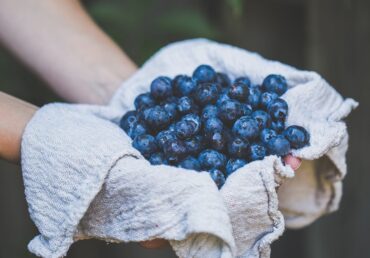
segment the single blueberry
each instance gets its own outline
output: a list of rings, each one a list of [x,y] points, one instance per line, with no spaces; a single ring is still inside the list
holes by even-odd
[[[256,160],[261,160],[267,155],[267,151],[265,147],[261,144],[257,143],[252,143],[250,147],[249,158],[249,160],[253,161]]]
[[[195,114],[188,114],[184,116],[183,116],[182,120],[186,121],[192,124],[193,124],[193,125],[195,129],[195,133],[198,133],[200,131],[201,127],[201,121],[199,116]]]
[[[214,69],[211,66],[207,65],[199,65],[194,71],[192,76],[193,78],[197,83],[212,82],[214,81],[216,77],[216,73]]]
[[[226,180],[225,176],[224,175],[221,170],[217,169],[210,169],[209,172],[210,177],[212,178],[216,185],[217,185],[218,189],[222,188]]]
[[[151,154],[155,153],[157,150],[158,149],[156,141],[154,137],[150,135],[146,134],[144,135],[140,135],[136,137],[135,138],[133,141],[132,146],[138,150],[141,154],[147,158],[149,158]]]
[[[215,117],[212,117],[208,119],[204,122],[204,128],[203,128],[205,136],[207,137],[217,132],[222,132],[224,128],[224,126],[221,120]]]
[[[186,139],[191,137],[195,135],[199,130],[199,128],[197,131],[197,128],[195,124],[189,121],[183,119],[176,123],[175,133],[176,131],[176,136],[181,139]]]
[[[256,138],[259,134],[260,130],[258,124],[258,122],[253,118],[249,116],[244,116],[242,117],[236,121],[232,128],[232,130],[233,134],[245,140]]]
[[[230,98],[228,94],[229,88],[223,88],[225,89],[221,90],[221,92],[216,102],[216,106],[220,107],[219,106],[225,101],[228,100],[230,100]]]
[[[249,78],[250,77],[244,76],[243,77],[239,77],[234,80],[234,83],[242,83],[248,87],[252,86],[251,85],[251,82]]]
[[[164,148],[163,148],[165,156],[170,164],[176,164],[181,160],[187,155],[187,150],[185,145],[182,140],[176,139],[172,139],[174,140],[170,140],[164,144]]]
[[[280,96],[286,92],[287,90],[287,82],[284,76],[273,74],[269,74],[264,80],[262,84],[265,91],[270,92],[272,92],[277,94]]]
[[[249,104],[250,104],[252,108],[257,108],[260,104],[262,92],[259,86],[252,86],[250,87],[249,88],[249,95],[247,100]]]
[[[278,135],[270,140],[269,141],[267,144],[267,147],[270,154],[281,156],[285,156],[285,155],[289,154],[290,150],[290,144],[288,140],[282,135]]]
[[[171,80],[169,77],[161,76],[152,81],[150,88],[151,94],[154,98],[160,100],[165,99],[173,95],[172,89]]]
[[[156,140],[158,144],[162,149],[166,143],[177,138],[175,132],[173,131],[168,130],[164,130],[164,131],[159,132],[156,137]]]
[[[238,169],[242,167],[247,164],[247,161],[243,159],[236,159],[233,158],[229,159],[226,165],[226,169],[225,170],[226,176],[228,176],[230,175]]]
[[[212,105],[207,105],[207,106],[203,108],[201,115],[201,117],[202,121],[206,121],[208,119],[212,117],[217,117],[218,113],[218,108],[216,106]]]
[[[167,111],[167,112],[169,116],[171,121],[175,120],[177,118],[178,114],[177,108],[177,104],[173,102],[168,102],[163,105],[164,110]]]
[[[271,101],[267,108],[268,112],[272,118],[273,120],[278,121],[285,120],[288,114],[288,105],[286,101],[280,98],[274,99],[276,100]]]
[[[157,131],[161,129],[165,128],[169,125],[170,121],[170,117],[168,113],[163,107],[159,106],[155,106],[150,108],[149,108],[144,111],[144,118],[147,126],[153,131]]]
[[[130,129],[132,129],[138,123],[137,112],[135,111],[129,111],[121,118],[120,122],[120,126],[127,134]]]
[[[149,161],[152,165],[155,165],[168,164],[167,160],[165,158],[164,154],[160,152],[156,153],[155,153],[150,156]]]
[[[175,132],[176,124],[177,123],[173,123],[169,125],[167,129],[172,132]]]
[[[285,128],[285,121],[283,120],[280,120],[276,121],[272,121],[271,125],[271,129],[275,130],[278,133],[282,133]]]
[[[201,168],[200,164],[198,160],[192,156],[188,156],[184,160],[183,159],[179,165],[179,167],[191,170],[200,171],[201,169]]]
[[[233,84],[232,85],[229,89],[229,90],[228,94],[231,99],[235,99],[241,101],[245,101],[247,98],[249,94],[249,91],[248,86],[243,83],[239,82],[238,84],[238,82]]]
[[[156,105],[156,103],[154,99],[153,98],[150,93],[144,93],[139,95],[135,98],[134,103],[135,107],[137,110],[141,109],[145,109]]]
[[[221,119],[223,121],[228,124],[230,124],[232,123],[242,115],[242,111],[241,103],[235,100],[231,100],[231,99],[223,102],[219,107],[219,116]]]
[[[225,148],[227,144],[227,136],[222,132],[216,132],[207,136],[207,142],[209,147],[218,151],[223,151]]]
[[[225,73],[221,73],[219,71],[216,75],[216,77],[215,82],[222,86],[224,88],[230,87],[231,83],[230,79]]]
[[[148,133],[146,127],[142,124],[138,123],[135,125],[127,131],[128,136],[132,139],[133,139],[137,136],[141,135],[146,134]]]
[[[275,93],[267,92],[265,92],[261,94],[260,105],[262,108],[267,109],[269,104],[274,100],[278,98],[279,96]]]
[[[192,94],[195,90],[197,85],[195,81],[190,77],[185,75],[179,75],[175,77],[172,84],[173,84],[173,90],[175,95],[180,97],[183,96],[187,96]]]
[[[201,165],[202,169],[207,170],[215,168],[218,169],[222,169],[225,167],[226,161],[226,157],[218,151],[210,149],[206,149],[200,153],[198,159]]]
[[[238,158],[243,158],[247,157],[249,150],[249,142],[238,137],[234,137],[236,138],[231,139],[228,144],[228,152],[230,156]]]
[[[266,145],[268,142],[268,141],[277,136],[277,134],[275,130],[268,128],[266,128],[262,130],[260,134],[260,139],[262,143]]]
[[[181,97],[178,101],[177,109],[180,114],[185,115],[183,114],[193,113],[198,111],[198,107],[197,106],[191,98],[187,96],[183,96],[185,97]]]
[[[286,128],[283,134],[288,141],[289,141],[291,146],[293,149],[297,149],[301,148],[305,146],[309,143],[310,137],[309,133],[307,132],[305,128],[304,128],[300,126],[294,125]]]
[[[257,110],[252,113],[252,117],[256,120],[259,126],[260,130],[264,129],[265,128],[269,128],[271,125],[271,116],[266,112],[262,110]]]
[[[199,105],[204,106],[209,104],[213,104],[217,101],[218,95],[218,88],[216,84],[214,83],[201,83],[203,84],[199,84],[194,94],[194,98]]]
[[[241,116],[247,116],[251,115],[253,111],[252,112],[252,107],[250,105],[243,103],[241,103]]]
[[[184,140],[184,143],[187,149],[187,152],[192,155],[198,155],[201,150],[202,150],[203,146],[203,137],[199,135],[196,135],[195,137]]]

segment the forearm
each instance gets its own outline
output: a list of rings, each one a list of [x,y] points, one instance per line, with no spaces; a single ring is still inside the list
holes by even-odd
[[[18,163],[20,157],[20,153],[21,139],[24,129],[28,122],[36,111],[37,107],[15,98],[0,92],[0,158],[7,160],[11,162]]]
[[[4,44],[37,73],[60,95],[69,101],[75,102],[101,104],[107,103],[112,95],[122,82],[136,70],[136,66],[111,39],[104,34],[88,16],[77,0],[54,1],[46,0],[0,0],[0,38]]]

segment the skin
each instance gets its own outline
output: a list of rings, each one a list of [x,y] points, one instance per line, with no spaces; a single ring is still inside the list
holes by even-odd
[[[67,101],[76,103],[103,104],[108,103],[113,94],[123,81],[136,71],[137,67],[130,59],[91,19],[78,1],[74,0],[53,1],[47,0],[0,0],[0,42],[11,51],[23,62],[44,80],[57,93]],[[19,164],[21,138],[25,127],[36,111],[38,107],[8,95],[0,91],[0,158]],[[158,248],[168,245],[168,241],[161,239],[150,240],[139,243],[146,248]],[[284,160],[295,169],[299,167],[300,160],[291,156]]]

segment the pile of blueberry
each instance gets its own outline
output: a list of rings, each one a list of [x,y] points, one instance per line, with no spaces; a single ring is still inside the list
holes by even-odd
[[[287,92],[287,82],[283,76],[274,74],[268,75],[263,81],[262,85],[253,85],[248,77],[240,77],[231,82],[228,76],[223,73],[217,73],[210,65],[201,65],[194,70],[193,76],[179,75],[172,80],[167,77],[161,76],[152,81],[149,92],[138,95],[134,102],[136,110],[127,112],[121,119],[120,126],[133,140],[132,145],[146,158],[154,165],[167,164],[197,171],[208,171],[220,189],[231,173],[251,161],[260,160],[269,155],[285,156],[293,149],[301,148],[309,143],[309,134],[303,127],[295,125],[285,128],[285,122],[288,112],[287,102],[278,97]]]

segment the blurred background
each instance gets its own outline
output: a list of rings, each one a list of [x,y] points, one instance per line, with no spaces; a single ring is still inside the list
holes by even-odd
[[[174,41],[198,37],[204,37],[232,44],[257,52],[270,59],[276,59],[302,69],[315,70],[328,80],[341,94],[354,98],[360,102],[360,106],[348,119],[350,138],[350,148],[347,156],[349,173],[345,180],[343,200],[340,211],[320,219],[308,228],[287,232],[272,245],[272,258],[300,257],[305,258],[345,258],[370,257],[370,200],[370,176],[368,172],[370,167],[370,160],[367,156],[370,128],[370,94],[370,1],[365,0],[188,0],[89,0],[84,2],[88,11],[96,21],[129,55],[139,66],[162,46]],[[20,169],[16,166],[0,161],[0,258],[33,257],[27,250],[27,244],[36,235],[37,231],[28,215]],[[4,49],[0,49],[0,90],[38,105],[59,100],[39,79],[32,74]],[[103,257],[118,258],[176,258],[170,248],[159,250],[146,250],[135,244],[107,244],[101,241],[81,241],[73,246],[67,258],[99,258]]]

